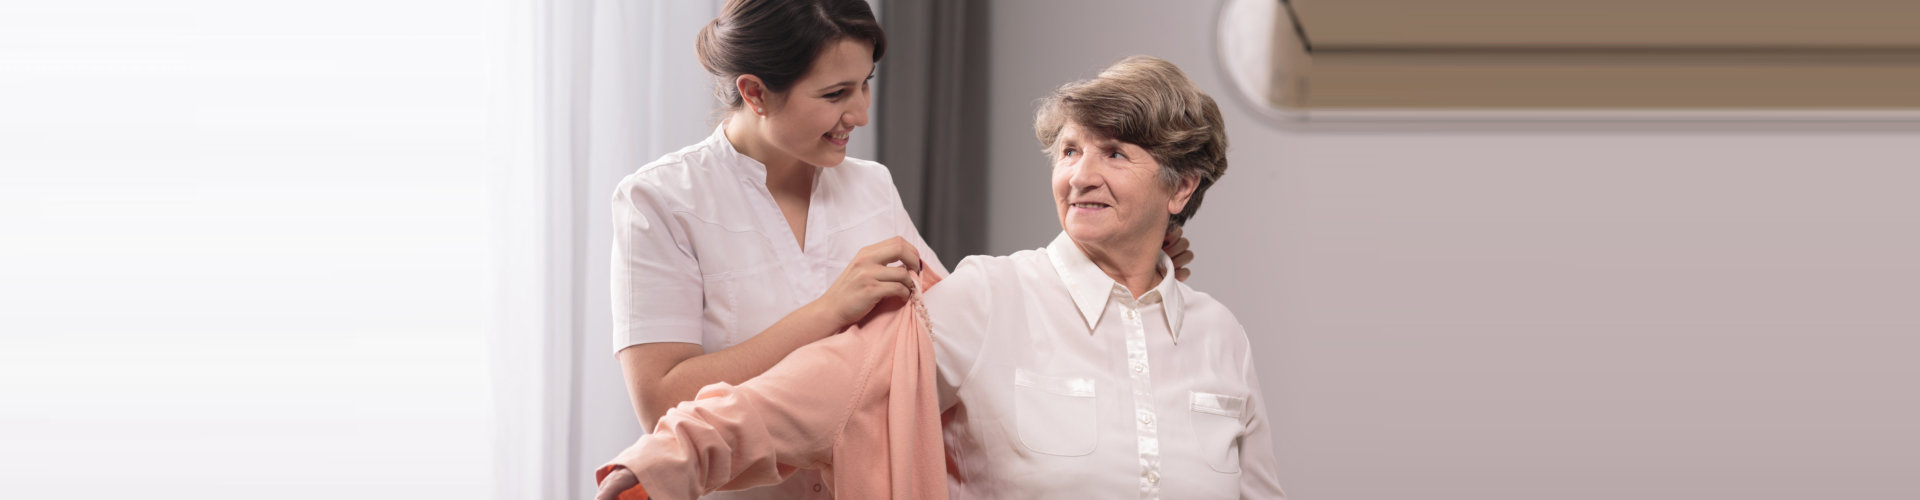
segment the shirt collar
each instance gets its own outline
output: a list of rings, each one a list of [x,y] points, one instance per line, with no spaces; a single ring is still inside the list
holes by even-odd
[[[710,144],[722,163],[750,181],[764,183],[766,179],[766,167],[758,161],[738,151],[725,134],[726,123],[722,122],[706,140]]]
[[[1125,287],[1113,280],[1086,256],[1084,252],[1063,231],[1047,247],[1048,257],[1068,289],[1072,299],[1091,332],[1097,326],[1110,296],[1116,293],[1127,294]],[[1158,293],[1171,336],[1177,341],[1180,333],[1184,312],[1184,298],[1177,280],[1172,272],[1166,272],[1160,283],[1152,290],[1141,295],[1142,299]],[[1173,269],[1171,259],[1163,253],[1157,268],[1164,271]]]

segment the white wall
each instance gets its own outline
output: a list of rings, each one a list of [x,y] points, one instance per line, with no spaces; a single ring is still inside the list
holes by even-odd
[[[1198,256],[1191,284],[1232,306],[1253,337],[1278,432],[1284,486],[1301,499],[1484,498],[1905,498],[1920,495],[1911,473],[1920,469],[1920,363],[1920,226],[1920,134],[1883,127],[1705,124],[1636,131],[1641,124],[1544,127],[1531,125],[1287,128],[1256,114],[1229,89],[1212,53],[1213,2],[1061,1],[992,3],[990,251],[1000,253],[1041,246],[1059,231],[1046,190],[1047,169],[1031,132],[1033,101],[1061,83],[1086,77],[1127,54],[1152,54],[1175,62],[1222,103],[1232,137],[1231,168],[1188,229]]]

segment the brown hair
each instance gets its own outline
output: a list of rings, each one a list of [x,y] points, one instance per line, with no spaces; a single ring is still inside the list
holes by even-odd
[[[1175,187],[1183,176],[1198,176],[1198,184],[1184,210],[1170,218],[1173,224],[1183,224],[1197,212],[1206,190],[1223,175],[1227,167],[1227,139],[1223,119],[1215,100],[1200,90],[1175,64],[1150,56],[1133,56],[1111,65],[1094,78],[1065,84],[1043,99],[1035,117],[1035,134],[1050,156],[1059,133],[1069,121],[1103,136],[1142,147],[1161,165],[1161,181],[1169,188]]]
[[[756,75],[772,93],[785,93],[810,68],[814,60],[830,43],[845,39],[864,41],[873,45],[872,57],[877,63],[886,49],[885,35],[865,0],[729,0],[718,17],[700,30],[696,42],[698,58],[704,68],[720,80],[715,96],[730,108],[741,107],[743,100],[734,81],[740,75]]]

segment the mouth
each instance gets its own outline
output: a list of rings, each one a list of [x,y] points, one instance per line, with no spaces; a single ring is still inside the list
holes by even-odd
[[[1111,207],[1107,204],[1094,202],[1080,202],[1070,204],[1070,207],[1077,210],[1090,211],[1095,211]]]
[[[846,146],[850,137],[850,130],[845,132],[831,132],[823,134],[824,140],[837,146]]]

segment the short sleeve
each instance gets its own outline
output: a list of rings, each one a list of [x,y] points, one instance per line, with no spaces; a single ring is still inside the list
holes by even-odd
[[[890,169],[877,163],[872,163],[880,177],[879,190],[884,191],[890,205],[889,218],[892,222],[893,230],[896,234],[906,239],[917,251],[924,265],[935,271],[936,276],[944,278],[949,274],[949,270],[925,241],[905,208],[903,199],[899,196],[899,191],[892,178]]]
[[[671,216],[671,210],[636,177],[629,177],[618,186],[612,201],[612,248],[610,278],[614,352],[636,344],[664,342],[701,343],[704,292],[700,269],[684,230]]]
[[[896,220],[898,233],[907,239],[917,250],[923,265],[935,271],[936,275],[944,278],[950,273],[940,259],[925,241],[913,222],[909,213],[905,210],[903,202],[899,199],[896,191],[893,213]]]
[[[937,371],[936,380],[940,408],[943,412],[957,402],[957,393],[972,373],[986,343],[994,309],[991,303],[993,295],[990,285],[993,281],[990,264],[992,257],[976,256],[967,259],[950,275],[924,295],[934,345]]]

